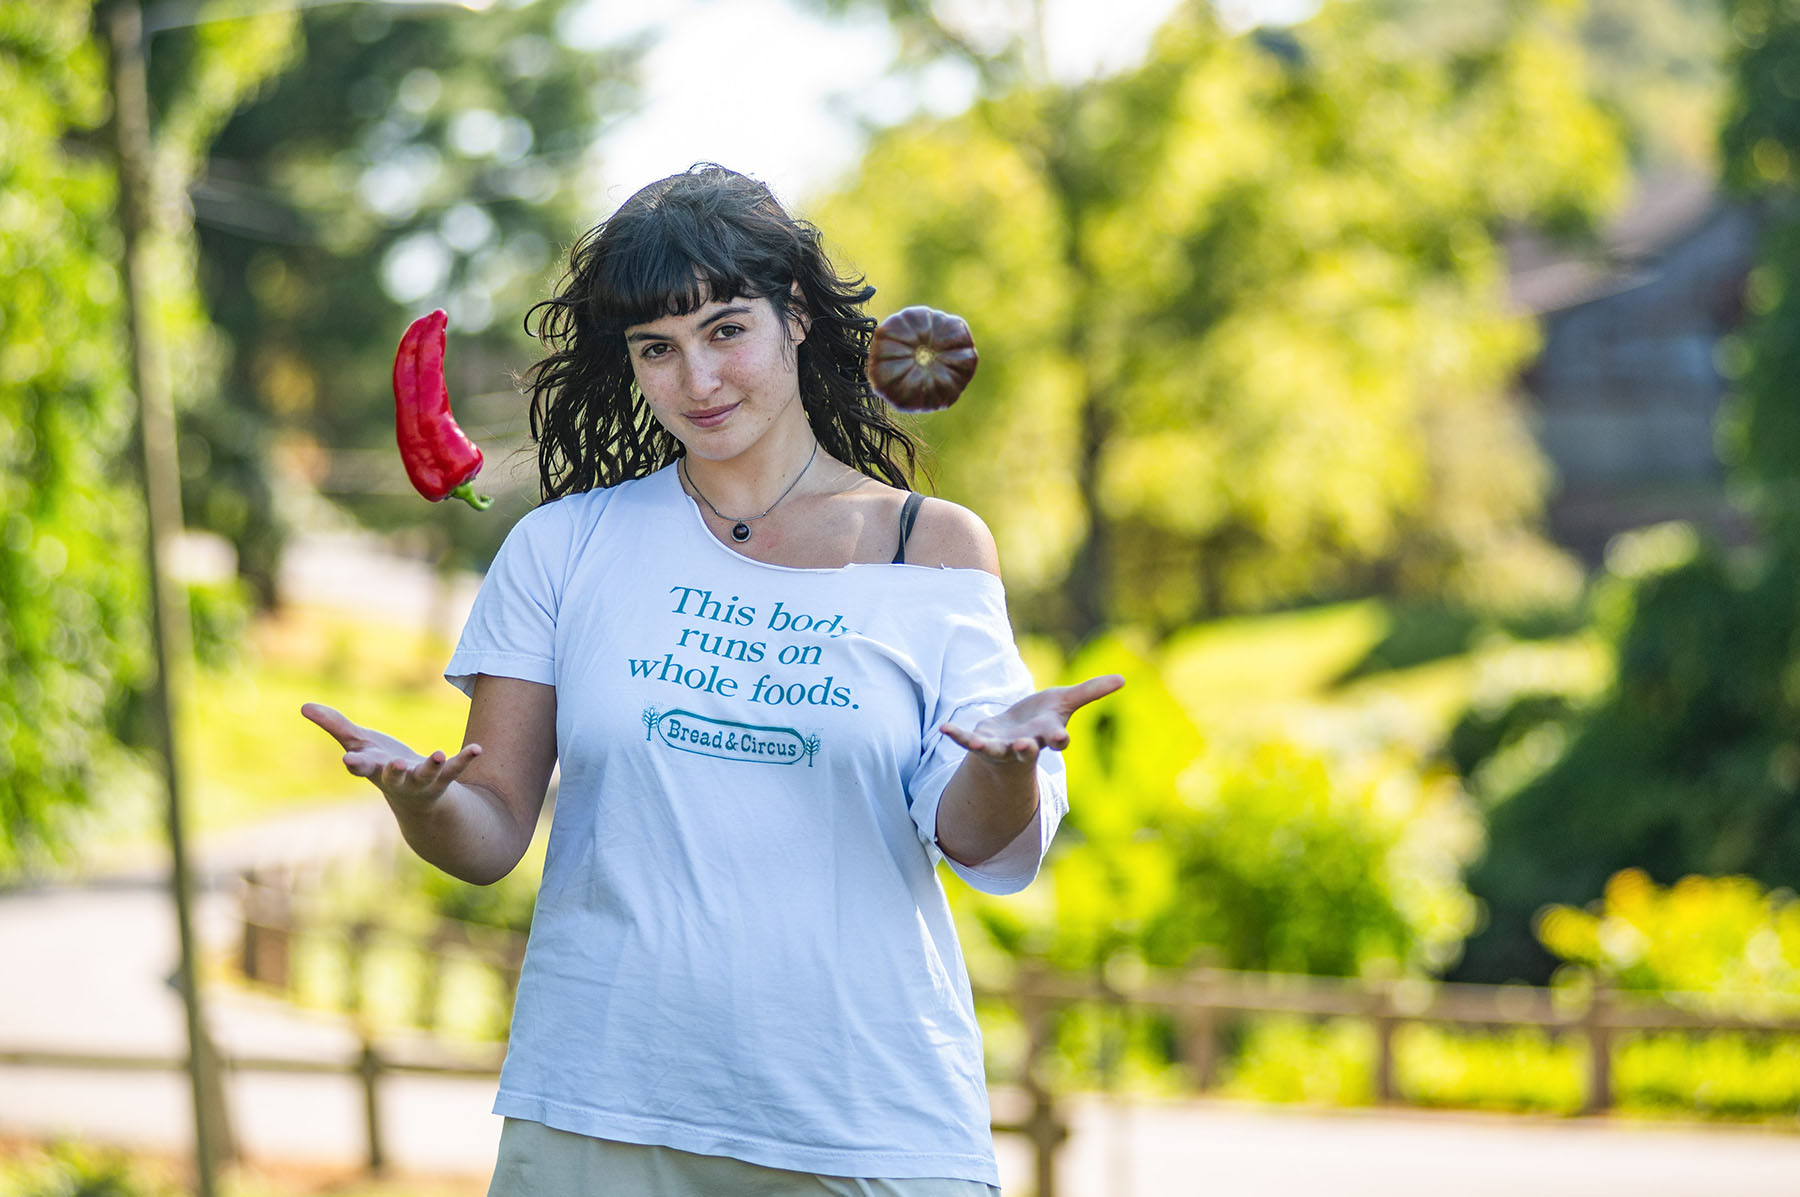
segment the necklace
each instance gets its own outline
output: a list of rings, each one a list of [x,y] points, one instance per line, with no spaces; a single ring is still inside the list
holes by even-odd
[[[679,467],[688,485],[714,515],[722,521],[732,521],[731,535],[734,541],[741,543],[748,541],[751,535],[750,524],[765,517],[789,495],[809,469],[816,455],[820,443],[816,440],[807,462],[789,485],[764,512],[757,515],[740,518],[725,516],[713,505],[692,481],[691,474],[685,469],[685,457],[681,459]]]

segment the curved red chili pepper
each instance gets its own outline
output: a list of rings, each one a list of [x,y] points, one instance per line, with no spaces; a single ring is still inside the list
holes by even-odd
[[[486,510],[494,500],[474,493],[473,480],[483,465],[482,452],[462,431],[452,416],[443,368],[447,314],[440,308],[414,321],[401,339],[393,369],[397,439],[409,480],[426,499],[436,502],[452,497],[463,499],[478,510]]]

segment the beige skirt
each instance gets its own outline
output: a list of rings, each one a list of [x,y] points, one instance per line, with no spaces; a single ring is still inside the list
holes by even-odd
[[[725,1157],[694,1154],[666,1147],[603,1140],[553,1129],[537,1122],[508,1117],[503,1126],[497,1163],[487,1197],[806,1197],[999,1197],[999,1189],[976,1181],[945,1178],[853,1178],[808,1174],[764,1167]]]

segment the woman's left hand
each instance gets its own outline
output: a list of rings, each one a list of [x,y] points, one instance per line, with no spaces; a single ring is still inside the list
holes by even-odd
[[[1124,681],[1120,675],[1103,675],[1073,685],[1047,688],[1019,701],[1006,710],[981,721],[968,731],[946,722],[939,730],[971,753],[994,763],[1034,764],[1041,749],[1063,750],[1069,744],[1067,721],[1075,711],[1122,688]]]

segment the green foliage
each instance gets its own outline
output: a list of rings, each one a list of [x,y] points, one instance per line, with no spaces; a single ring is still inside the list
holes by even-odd
[[[1579,41],[1588,65],[1589,87],[1597,103],[1623,130],[1634,161],[1646,168],[1676,166],[1709,170],[1716,157],[1716,137],[1725,88],[1723,50],[1729,34],[1719,0],[1578,0],[1564,6],[1571,14],[1569,29]],[[1520,8],[1509,0],[1461,0],[1453,6],[1429,0],[1358,0],[1415,41],[1428,46],[1448,48],[1467,43],[1475,32],[1511,19]]]
[[[1557,1036],[1537,1029],[1465,1030],[1405,1023],[1396,1029],[1393,1042],[1395,1087],[1408,1104],[1449,1108],[1575,1114],[1586,1105],[1587,1045],[1579,1034]],[[1800,1041],[1720,1031],[1703,1035],[1668,1033],[1620,1035],[1613,1046],[1614,1106],[1627,1114],[1745,1118],[1792,1115],[1800,1106]],[[1352,1106],[1374,1103],[1375,1036],[1368,1023],[1346,1020],[1311,1021],[1273,1016],[1253,1019],[1242,1028],[1223,1070],[1222,1090],[1226,1095],[1257,1100]]]
[[[1012,87],[951,120],[919,121],[878,136],[851,187],[821,210],[820,222],[883,288],[883,306],[928,302],[962,311],[983,347],[984,366],[965,402],[932,420],[943,488],[978,507],[993,525],[1015,586],[1043,626],[1077,638],[1119,619],[1170,629],[1203,614],[1259,608],[1370,584],[1523,603],[1569,586],[1573,573],[1530,534],[1544,473],[1502,390],[1533,342],[1529,327],[1504,309],[1494,228],[1522,220],[1578,227],[1598,214],[1620,178],[1615,135],[1580,92],[1581,65],[1566,30],[1539,6],[1453,50],[1426,53],[1356,5],[1334,5],[1298,33],[1300,53],[1282,56],[1221,32],[1198,5],[1171,21],[1142,68],[1079,87]]]
[[[1634,158],[1649,166],[1669,164],[1710,167],[1717,159],[1716,135],[1725,98],[1725,47],[1731,35],[1719,0],[1587,0],[1581,30],[1595,69],[1595,91],[1601,103],[1626,129]]]
[[[1643,870],[1627,869],[1609,879],[1602,899],[1586,909],[1555,905],[1542,913],[1537,927],[1541,940],[1559,959],[1600,976],[1615,987],[1646,991],[1672,991],[1688,1002],[1698,995],[1717,996],[1733,1008],[1791,1008],[1800,1003],[1800,903],[1791,891],[1770,892],[1749,878],[1689,876],[1669,887],[1658,887]]]
[[[1800,751],[1792,741],[1796,713],[1783,681],[1790,658],[1790,585],[1768,568],[1738,568],[1682,525],[1650,529],[1616,542],[1596,598],[1596,624],[1615,648],[1617,679],[1604,695],[1577,708],[1527,695],[1502,714],[1495,753],[1475,765],[1476,789],[1490,806],[1488,853],[1470,875],[1470,887],[1488,905],[1489,925],[1469,943],[1466,979],[1545,979],[1552,963],[1531,938],[1530,919],[1548,902],[1581,903],[1596,897],[1611,874],[1634,865],[1667,882],[1690,873],[1743,872],[1777,885],[1800,883],[1800,810],[1793,798],[1800,781]],[[1466,723],[1460,742],[1465,769],[1473,752],[1474,730]]]
[[[131,418],[117,240],[112,224],[113,175],[82,143],[91,141],[106,112],[103,58],[90,37],[86,4],[0,3],[0,93],[7,113],[0,125],[0,461],[0,742],[0,875],[10,874],[59,836],[61,812],[80,805],[127,764],[114,737],[149,669],[142,569],[141,526],[128,455]]]
[[[15,1164],[0,1164],[0,1181],[5,1191],[18,1197],[173,1197],[182,1191],[167,1176],[139,1166],[123,1153],[101,1150],[70,1142],[60,1142]]]
[[[456,879],[409,856],[405,868],[434,915],[470,924],[523,934],[530,931],[541,874],[541,863],[516,869],[498,882],[484,886],[473,885]]]
[[[1349,975],[1431,971],[1451,960],[1474,915],[1456,875],[1474,848],[1475,829],[1455,786],[1442,777],[1422,779],[1396,759],[1367,758],[1334,761],[1283,742],[1264,742],[1243,750],[1210,747],[1187,719],[1147,655],[1117,637],[1099,641],[1068,666],[1067,677],[1120,671],[1129,681],[1064,753],[1071,793],[1079,795],[1041,880],[1023,895],[999,900],[962,892],[957,896],[970,918],[1008,954],[1041,956],[1063,969],[1087,972],[1125,962],[1176,970],[1201,962],[1228,967]]]
[[[190,616],[192,643],[196,661],[203,667],[217,669],[229,667],[237,660],[250,624],[250,604],[247,589],[237,578],[228,581],[192,584],[187,587],[187,605]]]

